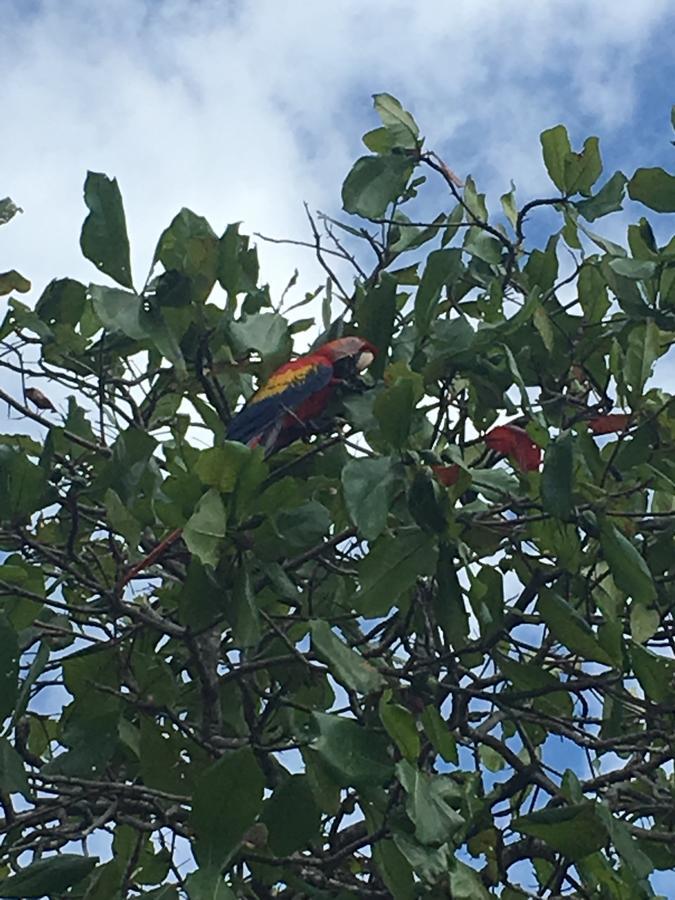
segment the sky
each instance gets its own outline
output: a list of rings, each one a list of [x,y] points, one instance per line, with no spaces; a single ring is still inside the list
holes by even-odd
[[[32,303],[54,276],[97,280],[96,269],[81,256],[78,236],[86,212],[81,191],[87,169],[117,177],[124,197],[136,285],[143,284],[159,234],[183,205],[206,217],[219,234],[229,222],[241,221],[243,231],[304,240],[311,238],[302,203],[338,216],[341,184],[353,161],[365,152],[360,135],[379,124],[372,110],[372,93],[391,92],[414,114],[428,142],[462,178],[471,173],[493,209],[513,178],[522,200],[552,191],[540,157],[539,132],[560,122],[565,123],[577,148],[589,134],[599,135],[607,176],[619,167],[629,176],[638,165],[672,165],[670,111],[675,81],[675,6],[668,0],[620,3],[615,0],[375,0],[338,0],[333,4],[266,0],[245,3],[219,0],[110,0],[102,5],[80,0],[0,0],[0,37],[4,55],[0,97],[0,198],[9,195],[25,212],[0,230],[0,271],[16,268],[33,282]],[[262,275],[278,297],[297,266],[296,300],[323,280],[310,250],[261,243]],[[621,213],[598,229],[618,239],[629,220]]]
[[[34,282],[33,301],[52,277],[96,278],[95,269],[81,256],[78,240],[85,213],[81,189],[87,168],[117,177],[124,197],[136,283],[143,285],[158,235],[183,205],[207,217],[218,234],[232,221],[243,221],[242,230],[281,237],[310,238],[302,202],[336,215],[340,210],[340,186],[353,161],[365,152],[360,135],[379,124],[372,110],[372,93],[389,91],[414,113],[428,141],[462,177],[471,173],[495,206],[513,178],[523,198],[551,190],[540,157],[538,133],[559,122],[566,123],[577,147],[589,133],[600,136],[608,175],[618,166],[630,175],[637,164],[654,164],[670,158],[670,87],[675,81],[675,64],[669,38],[675,31],[675,7],[666,0],[619,4],[612,0],[548,0],[544,3],[501,0],[341,1],[314,5],[292,0],[246,3],[209,0],[114,0],[102,5],[79,0],[0,0],[2,44],[11,49],[3,68],[0,108],[4,125],[0,151],[0,196],[10,195],[25,212],[0,232],[0,270],[16,268]],[[322,280],[310,251],[262,245],[263,276],[279,294],[298,266],[298,298]]]

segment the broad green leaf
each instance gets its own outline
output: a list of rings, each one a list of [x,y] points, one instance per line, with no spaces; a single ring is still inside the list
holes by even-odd
[[[447,641],[455,648],[462,646],[467,642],[469,634],[469,619],[463,593],[458,579],[457,570],[453,554],[447,544],[441,543],[438,560],[436,574],[437,589],[433,597],[434,613]]]
[[[142,341],[150,338],[146,322],[143,321],[143,308],[141,299],[137,294],[119,289],[96,285],[89,285],[88,293],[97,316],[105,329],[112,332],[121,332],[133,340]]]
[[[68,278],[54,280],[49,283],[38,300],[34,310],[38,316],[49,325],[64,324],[75,326],[81,319],[85,309],[86,301],[86,287],[78,281]]]
[[[419,576],[433,573],[436,564],[437,550],[433,542],[425,532],[416,529],[396,536],[382,536],[377,540],[368,554],[359,565],[359,579],[362,586],[353,599],[354,606],[360,612],[368,617],[384,615],[397,604],[401,594],[413,585]]]
[[[643,644],[648,640],[653,637],[660,625],[661,621],[661,617],[657,609],[651,608],[640,602],[633,600],[630,606],[630,628],[632,638],[638,643]]]
[[[580,859],[604,846],[607,840],[607,832],[592,803],[581,803],[568,806],[547,808],[515,819],[512,826],[518,831],[543,840],[551,849],[562,854],[573,861]]]
[[[629,334],[625,358],[625,369],[624,374],[625,380],[630,390],[631,402],[634,407],[639,406],[645,385],[652,373],[653,365],[660,353],[660,330],[652,319],[648,319],[647,321],[634,325]]]
[[[501,573],[498,569],[487,566],[482,568],[476,576],[471,578],[471,587],[469,593],[470,604],[479,624],[481,636],[486,637],[491,636],[502,627],[504,618],[503,581]]]
[[[411,514],[419,526],[430,533],[444,533],[448,524],[448,501],[447,494],[435,478],[428,471],[418,470],[415,475],[408,491],[408,503]]]
[[[448,729],[447,723],[443,720],[436,706],[429,705],[424,708],[421,717],[424,730],[434,749],[446,763],[457,765],[459,761],[455,737]]]
[[[539,594],[537,607],[554,637],[572,652],[580,655],[584,658],[593,660],[611,666],[614,662],[600,644],[597,637],[584,618],[568,603],[552,590],[542,589]]]
[[[571,716],[573,711],[573,704],[570,695],[564,690],[564,686],[556,676],[535,663],[529,662],[519,662],[513,659],[500,655],[498,659],[499,668],[514,686],[517,694],[522,695],[518,699],[518,704],[529,704],[548,715],[557,716]],[[528,698],[528,692],[532,692],[532,697]]]
[[[595,195],[589,198],[575,203],[576,209],[587,221],[591,222],[612,212],[621,211],[627,178],[621,171],[617,171],[611,177]]]
[[[441,775],[430,775],[420,771],[406,760],[401,760],[396,767],[397,776],[406,793],[406,810],[415,827],[415,837],[423,844],[438,846],[451,839],[452,835],[464,825],[464,818],[448,804],[447,778]]]
[[[202,866],[196,871],[190,874],[186,881],[189,900],[235,900],[236,896],[229,886],[225,882],[219,867],[215,866]]]
[[[222,499],[217,491],[210,489],[201,498],[193,514],[184,526],[183,533],[183,538],[190,552],[197,556],[203,564],[215,567],[218,561],[218,548],[226,532],[226,512]]]
[[[378,537],[386,527],[388,513],[393,499],[396,477],[392,459],[388,457],[371,458],[351,459],[344,467],[341,474],[342,485],[346,506],[352,520],[365,540],[371,541]]]
[[[630,655],[634,672],[647,697],[657,703],[664,703],[674,696],[675,663],[672,659],[649,650],[633,640],[630,644]]]
[[[0,199],[0,225],[6,224],[18,213],[24,211],[15,204],[8,196],[4,198]]]
[[[657,265],[655,261],[636,259],[625,257],[611,259],[609,264],[613,271],[624,277],[635,280],[643,280],[651,277],[657,272]]]
[[[450,896],[455,900],[488,900],[491,896],[486,889],[478,872],[459,859],[455,858],[449,868],[449,882]],[[504,893],[500,896],[506,900]]]
[[[423,396],[423,384],[421,376],[398,362],[389,368],[385,376],[385,382],[390,385],[378,394],[373,405],[373,412],[380,426],[380,430],[385,440],[395,448],[404,446],[409,437],[414,409]]]
[[[116,179],[109,179],[104,173],[87,172],[84,188],[84,199],[89,212],[81,229],[80,244],[83,254],[101,271],[126,288],[133,288],[129,252],[129,245],[122,199]]]
[[[301,548],[317,544],[329,531],[331,524],[331,516],[327,508],[316,500],[311,500],[292,509],[282,510],[275,516],[274,520],[278,533],[287,543],[291,547]]]
[[[190,820],[196,836],[194,852],[200,866],[217,868],[224,865],[235,851],[246,830],[254,821],[261,809],[263,800],[264,779],[252,750],[246,747],[226,754],[199,775],[193,798]]]
[[[313,646],[318,653],[330,666],[331,674],[341,683],[352,690],[366,694],[379,690],[384,684],[384,679],[377,669],[359,654],[346,645],[332,630],[327,622],[322,620],[317,620],[310,623],[310,631]]]
[[[571,194],[580,193],[586,197],[591,197],[591,188],[602,172],[602,164],[599,152],[599,142],[597,137],[588,137],[584,143],[581,153],[571,152],[564,160],[564,173],[566,193]]]
[[[128,506],[124,504],[117,493],[110,488],[106,492],[104,498],[108,521],[112,527],[124,537],[132,549],[138,546],[141,532],[141,528],[139,523],[129,510]]]
[[[278,354],[282,354],[290,350],[291,342],[286,319],[278,313],[260,313],[255,315],[248,316],[237,322],[230,323],[229,331],[235,345],[235,350],[242,353],[252,350],[256,351],[263,357]]]
[[[397,746],[403,757],[414,764],[420,752],[420,741],[414,718],[409,710],[399,704],[391,702],[385,695],[391,693],[387,691],[380,699],[378,708],[380,719],[385,729]]]
[[[33,862],[15,874],[0,880],[0,898],[43,898],[47,893],[51,896],[61,893],[81,882],[95,867],[98,861],[98,857],[90,857],[77,854],[59,853],[61,854]]]
[[[608,807],[600,804],[596,808],[596,812],[602,821],[614,846],[623,860],[637,878],[642,879],[647,878],[652,872],[655,867],[648,855],[641,850],[638,841],[633,835],[625,822],[613,815]]]
[[[385,272],[381,275],[377,285],[369,290],[358,295],[356,305],[360,336],[368,340],[378,348],[378,355],[369,368],[370,375],[376,379],[381,377],[387,362],[387,354],[393,334],[397,302],[397,281],[390,274]]]
[[[20,793],[29,801],[31,794],[23,760],[6,738],[0,736],[0,791],[4,794]],[[2,638],[0,633],[0,649],[4,650]]]
[[[201,451],[193,469],[203,485],[217,489],[221,493],[234,494],[239,511],[258,494],[261,485],[270,470],[266,463],[261,449],[252,449],[238,442],[224,441],[221,446],[214,447]]]
[[[31,282],[14,269],[6,272],[0,273],[0,296],[8,294],[13,290],[23,294],[31,290]]]
[[[426,334],[434,317],[434,311],[440,297],[443,286],[460,268],[462,260],[461,251],[454,249],[450,250],[432,250],[427,259],[415,299],[415,324],[420,335]]]
[[[419,135],[419,129],[412,115],[403,108],[398,100],[386,92],[373,95],[375,110],[379,115],[385,127],[391,136],[392,146],[402,147],[408,149],[413,149],[417,146]]]
[[[542,292],[550,289],[555,282],[558,272],[558,258],[557,253],[558,235],[553,235],[548,241],[544,252],[534,248],[530,253],[528,261],[524,269],[531,288],[538,286]],[[536,309],[542,308],[539,304]]]
[[[227,603],[227,619],[232,624],[233,639],[236,646],[245,648],[257,645],[260,640],[261,634],[260,618],[250,574],[247,567],[242,564],[235,579],[233,588],[229,595]]]
[[[317,753],[330,772],[332,776],[341,787],[368,787],[385,784],[393,774],[393,766],[388,754],[388,741],[381,732],[365,728],[354,721],[340,716],[314,712],[312,718],[318,733],[311,745],[313,751]]]
[[[345,211],[365,218],[374,219],[383,217],[389,204],[397,200],[403,193],[413,170],[413,166],[406,156],[392,154],[385,156],[374,156],[362,157],[356,162],[347,176],[342,187],[342,200]]]
[[[463,247],[464,251],[481,260],[492,265],[499,265],[502,260],[502,255],[504,247],[501,242],[489,234],[484,229],[477,227],[467,229],[463,243]],[[451,253],[453,250],[441,250],[435,252],[444,253]]]
[[[566,128],[561,124],[542,132],[540,139],[542,147],[544,162],[549,176],[555,185],[562,193],[566,193],[565,160],[571,152],[571,146]]]
[[[373,857],[384,882],[391,893],[393,900],[414,900],[418,896],[415,887],[412,868],[393,840],[382,840],[376,842],[373,847]]]
[[[174,218],[166,230],[162,233],[155,251],[155,262],[160,261],[168,272],[173,270],[182,274],[188,279],[192,287],[192,299],[196,302],[203,302],[209,295],[217,278],[220,259],[220,241],[205,218],[184,207]]]
[[[574,511],[573,494],[573,436],[570,431],[565,431],[549,444],[545,452],[544,463],[541,480],[541,494],[544,510],[557,518],[568,521]]]
[[[24,520],[52,500],[53,493],[47,483],[47,473],[44,468],[31,462],[25,454],[7,445],[0,445],[0,521],[11,522]]]
[[[321,816],[321,812],[316,802],[309,779],[306,775],[294,774],[282,781],[275,788],[271,796],[265,801],[260,820],[268,828],[268,846],[277,854],[285,856],[304,848],[312,841],[318,832]]]
[[[609,522],[605,521],[601,524],[600,537],[600,542],[603,554],[610,568],[611,573],[617,586],[635,600],[644,604],[648,604],[656,598],[656,589],[651,572],[643,556],[629,539],[625,535]]]
[[[675,176],[658,167],[638,168],[628,183],[628,193],[631,199],[641,202],[646,206],[658,212],[675,212]]]

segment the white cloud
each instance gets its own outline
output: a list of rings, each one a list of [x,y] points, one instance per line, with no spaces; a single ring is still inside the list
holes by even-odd
[[[633,114],[639,90],[634,66],[650,52],[650,41],[667,33],[668,0],[653,0],[620,8],[608,0],[529,2],[358,2],[312,5],[294,0],[247,3],[121,0],[98,7],[82,0],[27,5],[17,0],[4,22],[5,46],[13,46],[12,65],[4,65],[1,101],[5,127],[0,149],[1,189],[25,208],[25,215],[0,232],[5,260],[32,277],[38,290],[54,275],[93,276],[94,270],[79,256],[78,235],[84,212],[80,191],[87,167],[117,176],[125,198],[137,282],[143,279],[158,233],[183,204],[207,216],[216,229],[242,218],[245,229],[296,237],[308,234],[301,201],[337,212],[340,182],[360,148],[360,133],[374,124],[368,94],[388,89],[413,109],[433,145],[439,146],[458,172],[472,171],[483,185],[502,191],[512,176],[525,191],[546,190],[546,178],[538,158],[538,132],[555,121],[568,121],[582,137],[587,124],[608,134]],[[288,248],[263,248],[267,274],[280,289],[300,261],[306,289],[320,276],[310,257]]]

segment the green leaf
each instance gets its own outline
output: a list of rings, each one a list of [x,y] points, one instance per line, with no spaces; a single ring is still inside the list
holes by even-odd
[[[408,149],[415,149],[417,145],[419,136],[419,129],[412,115],[403,108],[398,100],[386,92],[373,95],[375,109],[378,113],[387,131],[391,136],[391,145]]]
[[[294,774],[282,781],[274,790],[271,796],[265,802],[260,819],[268,828],[268,844],[275,854],[285,856],[302,849],[310,843],[318,832],[321,816],[321,812],[315,800],[309,778],[301,774]]]
[[[87,172],[84,188],[84,200],[89,212],[81,229],[80,244],[83,254],[101,271],[126,288],[133,288],[132,282],[128,239],[122,199],[116,179],[109,179],[104,173]]]
[[[280,536],[292,547],[301,548],[316,544],[328,533],[332,521],[330,513],[325,506],[314,499],[292,509],[282,510],[275,516],[274,521]]]
[[[221,446],[214,447],[201,451],[194,467],[194,471],[205,486],[216,488],[221,493],[234,494],[235,502],[239,512],[258,494],[261,485],[267,476],[270,467],[265,463],[262,449],[256,448],[252,449],[238,442],[224,441]]]
[[[209,296],[217,277],[220,260],[220,241],[205,218],[196,214],[189,209],[183,208],[175,217],[159,239],[154,258],[155,262],[160,261],[166,270],[179,272],[188,279],[192,287],[192,299],[200,304]]]
[[[415,762],[420,752],[420,741],[414,718],[408,710],[399,704],[393,703],[383,694],[380,699],[378,708],[380,719],[388,734],[394,741],[403,757],[411,762]]]
[[[448,729],[448,725],[441,716],[436,706],[429,705],[424,708],[421,716],[421,720],[426,734],[435,750],[445,762],[457,765],[459,760],[455,737]]]
[[[6,197],[0,200],[0,225],[6,224],[18,213],[23,211],[20,207],[16,206],[9,197]]]
[[[30,801],[31,795],[23,760],[6,738],[0,736],[0,790],[3,794],[20,793]],[[2,649],[2,639],[0,635],[0,649]],[[0,674],[0,680],[4,680]]]
[[[252,750],[247,747],[224,755],[200,775],[194,792],[190,821],[196,836],[194,852],[200,866],[217,868],[225,865],[237,848],[246,830],[255,820],[261,809],[263,800],[264,779]]]
[[[512,180],[510,191],[501,195],[500,200],[504,213],[511,225],[515,228],[517,223],[518,209],[515,199],[515,186]]]
[[[514,686],[516,692],[525,696],[516,698],[520,704],[530,701],[533,708],[552,716],[571,716],[573,711],[573,704],[570,695],[564,690],[564,686],[556,676],[535,663],[529,662],[520,662],[500,654],[498,658],[499,668]],[[512,695],[512,691],[505,691],[506,696]],[[530,692],[534,693],[531,699],[527,696]]]
[[[464,824],[464,819],[448,803],[448,780],[442,775],[429,775],[416,769],[410,762],[403,760],[396,765],[397,776],[406,793],[406,811],[415,826],[415,837],[423,844],[438,846],[449,840]]]
[[[628,193],[631,199],[641,202],[646,206],[658,212],[675,212],[675,175],[668,173],[658,166],[651,168],[638,168],[628,183]]]
[[[626,258],[615,258],[610,260],[609,264],[613,271],[624,277],[635,280],[643,280],[651,277],[657,272],[657,265],[654,261]]]
[[[522,833],[542,839],[552,849],[573,861],[581,859],[604,846],[607,841],[608,835],[601,818],[597,814],[592,803],[580,803],[568,806],[547,808],[513,820],[513,827]]]
[[[384,679],[374,666],[340,640],[326,621],[316,620],[310,623],[310,631],[314,648],[318,653],[329,665],[333,676],[341,683],[352,690],[365,694],[380,690],[384,684]]]
[[[637,601],[633,600],[630,605],[630,627],[632,638],[641,645],[654,636],[660,625],[661,621],[661,616],[657,610]]]
[[[634,672],[647,697],[657,703],[668,702],[673,695],[673,680],[675,676],[675,664],[673,660],[649,650],[633,640],[630,644],[630,655]]]
[[[133,340],[143,341],[150,338],[146,323],[143,319],[143,308],[141,299],[137,294],[115,288],[95,285],[90,285],[88,292],[97,316],[105,329],[112,332],[121,332]]]
[[[571,152],[571,146],[566,128],[562,125],[558,125],[543,132],[540,137],[545,165],[550,178],[562,193],[566,193],[565,166],[565,160]]]
[[[585,659],[595,660],[606,665],[612,666],[614,662],[600,644],[596,635],[586,621],[572,606],[552,590],[542,589],[539,594],[537,607],[547,625],[554,637],[571,651],[580,655]]]
[[[400,448],[405,444],[409,436],[412,423],[413,411],[423,395],[423,382],[420,375],[401,364],[396,364],[387,371],[392,375],[390,385],[376,397],[373,407],[373,412],[379,424],[380,430],[385,440],[395,448]]]
[[[342,470],[341,479],[345,503],[350,516],[362,536],[368,541],[372,541],[379,536],[386,527],[388,515],[394,492],[396,478],[394,466],[391,458],[387,457],[369,458],[350,459]]]
[[[20,274],[19,272],[14,269],[0,274],[0,296],[8,294],[14,290],[21,293],[25,293],[31,290],[31,282]]]
[[[47,480],[47,473],[44,468],[30,461],[25,454],[7,445],[0,445],[0,521],[10,522],[25,519],[49,502],[51,495]]]
[[[244,353],[251,350],[257,351],[262,357],[290,352],[291,340],[286,319],[278,313],[260,313],[248,316],[238,322],[232,322],[229,326],[229,331],[234,343],[236,352]]]
[[[82,881],[96,866],[99,858],[65,853],[40,860],[29,865],[17,873],[0,881],[0,898],[41,898],[48,894],[50,896],[63,892]]]
[[[377,785],[383,785],[391,778],[393,767],[388,755],[388,740],[379,732],[363,727],[353,720],[338,716],[315,712],[312,717],[318,733],[311,745],[313,751],[317,753],[330,772],[332,776],[341,787],[355,786],[368,788]]]
[[[571,152],[564,160],[564,175],[566,187],[566,193],[571,194],[580,193],[584,196],[591,197],[591,188],[602,172],[602,164],[599,151],[599,142],[597,137],[588,137],[585,142],[581,153]]]
[[[40,318],[49,325],[65,324],[73,326],[78,324],[84,312],[86,303],[86,287],[78,281],[68,278],[52,280],[45,289],[36,304],[35,311]]]
[[[205,565],[216,566],[218,561],[218,548],[226,532],[226,512],[222,499],[217,491],[211,489],[202,496],[193,514],[184,526],[183,537],[188,548]]]
[[[456,249],[449,250],[432,250],[427,259],[415,299],[415,324],[420,335],[424,335],[428,332],[444,284],[461,268],[462,260],[461,250]]]
[[[381,536],[374,544],[368,554],[359,565],[359,579],[362,586],[353,599],[354,607],[367,617],[385,615],[397,602],[402,593],[412,586],[419,576],[432,574],[436,564],[437,550],[433,542],[425,532],[417,529],[411,532],[403,532],[396,536]]]
[[[609,522],[605,521],[601,524],[600,537],[600,542],[604,556],[610,568],[611,573],[617,586],[635,600],[644,604],[648,604],[656,598],[656,589],[651,572],[643,556],[629,539]]]
[[[623,172],[617,170],[595,195],[587,199],[579,201],[575,204],[577,210],[587,221],[591,222],[610,213],[621,210],[627,179]]]
[[[106,492],[104,498],[104,504],[106,508],[108,523],[126,539],[131,548],[136,548],[140,539],[141,529],[140,524],[131,513],[127,505],[123,503],[118,494],[113,490],[109,488]]]
[[[416,472],[408,492],[408,503],[410,511],[417,524],[425,530],[431,533],[442,533],[446,531],[448,523],[448,501],[447,494],[435,478],[433,478],[428,471],[420,470]]]
[[[191,873],[186,881],[189,900],[235,900],[236,896],[231,889],[225,882],[218,866],[201,867],[196,871]]]
[[[393,333],[397,304],[397,281],[387,272],[381,274],[378,284],[366,292],[357,294],[356,308],[359,325],[359,334],[377,347],[379,351],[378,355],[369,368],[370,373],[375,380],[381,377],[387,362],[387,352],[390,345]]]
[[[462,861],[456,858],[449,865],[449,882],[450,896],[455,900],[490,900],[491,896],[486,889],[478,872]],[[500,896],[503,900],[508,900],[503,892]]]
[[[543,507],[545,511],[562,520],[569,520],[574,510],[573,495],[573,455],[574,447],[572,433],[566,430],[548,445],[545,454],[541,482],[541,494]]]
[[[644,322],[634,325],[629,334],[625,358],[624,378],[630,390],[631,403],[634,407],[640,404],[645,385],[652,374],[653,365],[660,354],[660,330],[651,318]]]
[[[404,192],[413,169],[413,165],[405,156],[392,154],[385,156],[372,156],[362,157],[356,162],[347,176],[342,187],[342,199],[344,211],[370,219],[383,218],[389,204],[397,200]]]

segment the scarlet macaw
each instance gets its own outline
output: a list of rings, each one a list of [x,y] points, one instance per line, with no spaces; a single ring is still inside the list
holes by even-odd
[[[251,447],[263,446],[267,455],[287,445],[307,431],[307,423],[319,416],[330,400],[337,385],[365,369],[373,360],[377,352],[376,348],[366,340],[353,336],[330,341],[312,352],[282,365],[270,377],[251,397],[245,406],[232,419],[227,432],[227,439],[244,443]]]

